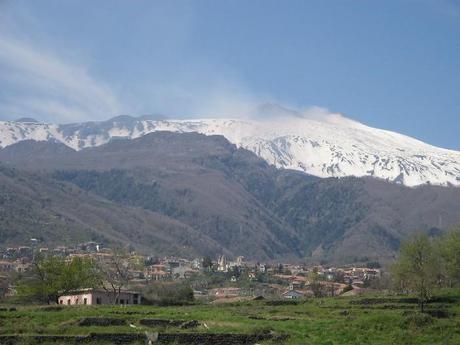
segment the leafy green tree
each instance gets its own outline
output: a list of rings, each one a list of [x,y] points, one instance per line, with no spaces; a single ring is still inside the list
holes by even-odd
[[[460,284],[460,228],[458,228],[449,232],[441,238],[441,239],[438,243],[438,248],[439,252],[442,262],[443,273],[448,283],[449,287],[451,287],[455,284]]]
[[[432,243],[426,234],[417,234],[413,239],[402,244],[401,246],[398,260],[393,264],[392,269],[393,277],[399,289],[404,292],[415,293],[419,301],[420,308],[423,313],[426,302],[432,297],[433,291],[437,283],[440,266],[434,247]]]
[[[66,262],[63,258],[55,256],[39,257],[34,261],[31,271],[18,279],[17,287],[18,297],[25,300],[50,304],[57,302],[58,297],[71,291],[82,288],[89,288],[94,287],[99,280],[94,263],[91,259],[75,258],[71,262]]]
[[[60,278],[64,270],[65,261],[61,258],[52,256],[47,258],[40,258],[34,261],[31,271],[20,280],[17,287],[18,296],[23,299],[41,302],[45,302],[48,304],[57,300],[59,292],[61,289],[61,280]]]
[[[68,263],[64,265],[64,268],[61,273],[60,280],[60,285],[61,291],[68,292],[80,288],[89,288],[98,286],[100,283],[100,274],[98,268],[96,264],[92,259],[76,257]]]

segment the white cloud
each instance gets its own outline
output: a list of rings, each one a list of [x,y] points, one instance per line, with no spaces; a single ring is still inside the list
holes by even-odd
[[[33,46],[32,44],[10,38],[0,37],[0,84],[4,90],[0,107],[0,116],[36,116],[44,119],[62,122],[103,119],[123,113],[124,108],[116,94],[109,86],[93,77],[84,66],[74,63],[67,62],[53,53]]]

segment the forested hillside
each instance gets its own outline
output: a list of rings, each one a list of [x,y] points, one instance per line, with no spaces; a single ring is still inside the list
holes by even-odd
[[[17,199],[26,197],[34,207],[6,212],[2,219],[3,243],[10,243],[34,235],[33,221],[27,224],[26,218],[35,219],[44,193],[36,189],[27,193],[22,189],[20,179],[26,180],[26,185],[37,184],[53,190],[47,193],[53,207],[45,205],[41,212],[54,212],[58,204],[61,213],[78,219],[76,202],[85,210],[84,226],[70,226],[66,217],[51,221],[53,232],[43,237],[47,241],[62,231],[65,235],[57,238],[70,240],[97,236],[130,244],[144,251],[160,254],[180,251],[190,255],[215,255],[223,253],[257,259],[274,260],[281,258],[341,261],[358,261],[391,258],[399,246],[399,242],[417,229],[435,234],[460,221],[460,189],[428,186],[411,188],[370,178],[333,178],[321,179],[298,172],[276,169],[249,151],[238,149],[221,136],[206,136],[195,133],[156,132],[133,140],[115,140],[101,146],[74,152],[60,143],[25,141],[0,150],[0,162],[17,170],[8,169],[14,188],[8,192]],[[73,204],[60,201],[64,194]],[[49,229],[35,232],[46,234]],[[102,222],[100,212],[106,215]],[[22,200],[16,205],[26,205]]]

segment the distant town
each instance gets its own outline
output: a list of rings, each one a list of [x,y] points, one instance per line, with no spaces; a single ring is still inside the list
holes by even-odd
[[[117,298],[117,303],[141,304],[141,299],[137,297],[147,285],[157,282],[186,282],[193,290],[193,299],[219,302],[245,300],[256,298],[297,299],[308,297],[322,297],[360,294],[373,289],[374,283],[382,278],[383,273],[377,262],[366,267],[352,266],[336,267],[317,265],[311,266],[287,263],[267,263],[248,261],[242,256],[231,258],[221,255],[216,258],[204,257],[191,260],[172,256],[160,258],[136,253],[110,249],[101,243],[91,242],[80,243],[74,246],[57,246],[53,248],[40,246],[36,239],[31,239],[31,243],[27,245],[8,247],[0,251],[0,297],[14,297],[17,292],[14,283],[18,276],[25,275],[34,267],[34,263],[38,258],[59,257],[69,263],[76,258],[85,258],[109,267],[112,271],[116,271],[118,276],[124,276],[118,295],[123,291],[135,291],[135,301],[128,298]],[[78,295],[84,292],[75,292],[72,298],[58,300],[60,304],[86,304],[90,301],[85,297],[79,299]],[[105,300],[102,296],[99,301]]]

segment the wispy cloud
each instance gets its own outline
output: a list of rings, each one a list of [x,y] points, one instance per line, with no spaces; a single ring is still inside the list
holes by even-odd
[[[132,89],[129,95],[124,94],[122,98],[106,83],[94,77],[84,64],[69,61],[50,51],[27,42],[11,38],[0,37],[0,118],[34,117],[40,120],[59,123],[98,120],[104,120],[120,114],[140,115],[140,112],[147,113],[156,106],[164,115],[174,117],[220,117],[269,119],[275,117],[303,117],[319,120],[330,120],[332,115],[337,115],[324,108],[316,107],[300,109],[294,106],[285,108],[276,104],[271,97],[256,95],[237,77],[220,68],[189,66],[188,73],[179,72],[157,81],[150,81],[143,85],[142,91]],[[136,104],[135,108],[129,105]]]
[[[68,60],[51,51],[28,42],[6,37],[0,37],[0,119],[13,119],[25,116],[52,122],[76,122],[92,120],[104,120],[123,113],[134,115],[159,111],[167,116],[192,117],[237,117],[247,113],[256,106],[259,100],[237,77],[228,75],[223,68],[206,67],[190,65],[186,72],[169,73],[165,76],[158,74],[158,80],[138,80],[137,86],[143,85],[141,89],[133,87],[128,94],[123,94],[122,98],[112,87],[92,75],[83,63]]]
[[[124,107],[115,93],[110,87],[90,74],[86,67],[76,63],[66,61],[54,53],[35,46],[29,42],[20,41],[10,37],[0,37],[0,80],[2,100],[0,107],[0,113],[1,117],[36,116],[46,120],[52,120],[63,122],[102,119],[123,113]]]
[[[139,26],[134,25],[127,35],[116,28],[107,35],[102,27],[118,24],[122,8],[107,18],[105,6],[92,8],[96,18],[101,17],[106,21],[102,25],[91,16],[85,18],[94,36],[89,37],[74,31],[76,20],[70,6],[57,6],[62,13],[61,22],[67,17],[71,25],[61,38],[54,35],[57,25],[49,25],[47,11],[39,11],[40,6],[8,1],[0,14],[0,120],[30,117],[45,121],[58,123],[103,120],[122,114],[134,115],[161,114],[170,117],[238,117],[250,112],[257,104],[272,98],[253,92],[245,79],[225,62],[217,61],[201,51],[191,51],[191,35],[195,30],[197,18],[190,7],[154,5],[143,8],[146,15],[138,10],[128,13],[126,18],[137,18]],[[129,37],[130,46],[125,48],[118,43]],[[174,18],[174,26],[168,18]],[[0,0],[0,6],[6,3]]]

